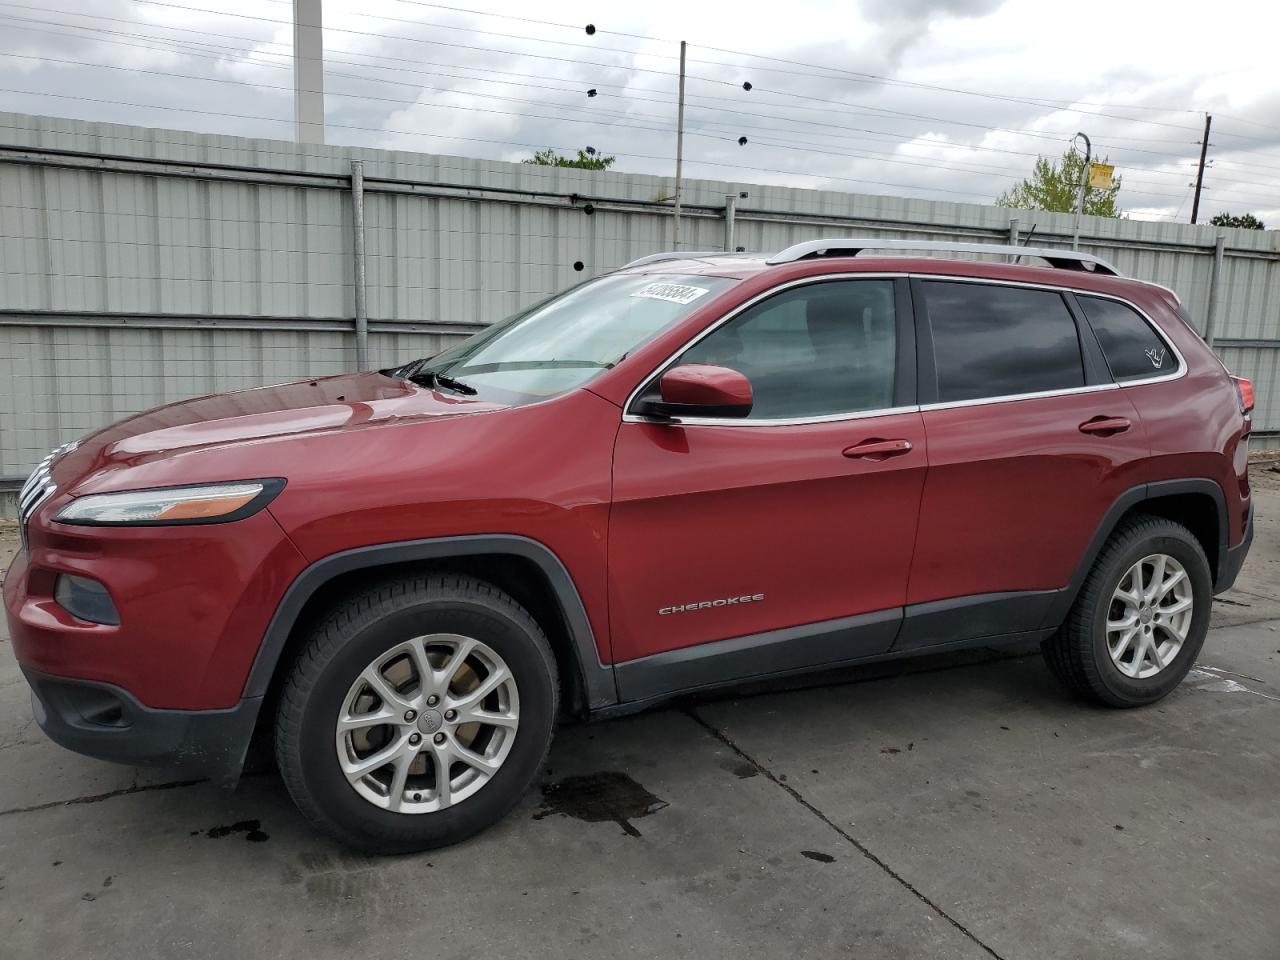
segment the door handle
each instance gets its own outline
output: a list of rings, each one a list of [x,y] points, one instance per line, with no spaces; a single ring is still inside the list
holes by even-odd
[[[880,439],[869,439],[844,449],[842,454],[847,458],[856,458],[873,460],[877,461],[909,453],[913,447],[910,441],[905,439],[884,440]]]
[[[1122,417],[1115,417],[1097,416],[1079,425],[1079,429],[1082,433],[1103,436],[1109,436],[1124,432],[1130,429],[1131,423],[1129,419]]]

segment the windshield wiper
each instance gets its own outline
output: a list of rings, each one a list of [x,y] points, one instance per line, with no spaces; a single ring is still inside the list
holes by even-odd
[[[413,360],[396,368],[384,372],[403,379],[412,380],[434,356],[428,356]]]
[[[464,395],[476,395],[478,391],[472,386],[464,382],[440,373],[428,370],[424,370],[410,375],[407,379],[422,386],[440,386]]]
[[[478,392],[476,388],[454,378],[438,373],[433,376],[436,384],[465,395],[474,395]]]

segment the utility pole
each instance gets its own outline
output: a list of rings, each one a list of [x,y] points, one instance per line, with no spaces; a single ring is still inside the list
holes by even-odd
[[[681,40],[680,47],[678,97],[677,136],[673,223],[672,234],[672,250],[678,250],[680,243],[680,231],[684,119],[686,68],[686,42]]]
[[[1198,169],[1195,185],[1194,195],[1190,221],[1191,225],[1197,223],[1198,213],[1206,164],[1206,159],[1212,116],[1206,112],[1204,130],[1202,138]]]
[[[1079,250],[1080,229],[1086,190],[1090,170],[1091,154],[1091,142],[1089,137],[1082,132],[1078,132],[1073,139],[1083,139],[1085,143],[1085,150],[1084,161],[1078,191],[1076,205],[1076,212],[1072,250]]]
[[[325,140],[324,125],[324,89],[322,0],[293,0],[293,30],[295,142],[323,144]]]

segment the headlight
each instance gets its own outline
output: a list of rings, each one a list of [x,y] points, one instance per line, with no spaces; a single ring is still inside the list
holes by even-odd
[[[60,523],[90,525],[159,525],[216,523],[237,520],[255,513],[273,499],[285,485],[284,479],[259,480],[192,486],[161,488],[84,496],[71,501],[53,518]]]

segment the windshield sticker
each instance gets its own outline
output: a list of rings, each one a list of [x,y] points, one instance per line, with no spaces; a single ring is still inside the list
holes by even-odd
[[[1166,354],[1166,350],[1154,348],[1150,348],[1145,351],[1147,357],[1156,368],[1162,368]]]
[[[667,282],[656,282],[649,284],[635,292],[630,296],[661,300],[686,305],[710,292],[708,289],[690,285]]]

